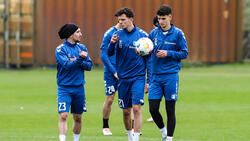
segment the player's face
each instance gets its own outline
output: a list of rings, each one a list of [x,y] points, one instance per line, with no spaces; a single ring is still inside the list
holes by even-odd
[[[167,15],[161,16],[158,15],[157,18],[158,16],[158,20],[160,25],[162,29],[165,29],[169,27],[170,25],[170,24],[172,17],[171,15]]]
[[[72,36],[72,40],[75,42],[80,42],[81,38],[82,38],[82,34],[80,28],[78,28],[74,33]]]
[[[133,24],[133,19],[132,18],[128,18],[125,14],[120,15],[122,16],[118,16],[118,21],[121,26],[122,29],[126,29],[127,28]]]

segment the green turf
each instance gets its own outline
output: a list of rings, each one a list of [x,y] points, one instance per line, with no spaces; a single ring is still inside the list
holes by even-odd
[[[177,123],[175,133],[175,141],[249,141],[250,135],[250,64],[232,64],[228,65],[219,65],[206,67],[184,68],[180,74],[180,85],[179,98],[176,109]],[[58,117],[56,99],[56,69],[18,70],[5,70],[1,69],[0,74],[0,141],[53,141],[58,140],[57,123]],[[122,120],[122,113],[117,104],[117,95],[113,105],[111,114],[110,125],[113,136],[102,136],[101,132],[102,124],[102,106],[104,98],[103,73],[103,69],[96,69],[86,73],[86,95],[88,112],[83,115],[83,128],[81,136],[81,140],[88,141],[127,141]],[[143,106],[143,125],[141,141],[159,141],[161,140],[159,131],[155,124],[146,122],[146,120],[149,116],[147,99],[145,95],[145,106]],[[69,123],[69,130],[67,136],[67,140],[72,140],[72,116],[70,116]],[[161,111],[165,117],[164,105],[162,102]]]

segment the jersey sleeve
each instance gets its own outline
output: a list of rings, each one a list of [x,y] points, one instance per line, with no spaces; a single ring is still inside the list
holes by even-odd
[[[108,49],[111,37],[108,35],[106,36],[104,35],[101,47],[100,46],[101,50],[101,59],[106,67],[108,67],[106,68],[114,74],[116,73],[116,71],[115,67],[111,64],[108,54]]]
[[[83,48],[82,51],[84,51],[88,53],[88,56],[85,58],[81,57],[80,55],[79,58],[83,58],[81,61],[80,59],[80,61],[76,59],[76,61],[79,61],[79,62],[81,65],[80,64],[81,69],[89,71],[92,69],[93,64],[90,57],[89,58],[89,54],[86,48]]]
[[[183,32],[182,31],[178,32],[178,34],[177,47],[181,48],[180,49],[179,51],[167,51],[167,56],[177,60],[186,59],[188,56],[188,49],[186,40]]]
[[[66,52],[62,46],[60,46],[56,48],[55,55],[56,59],[58,62],[59,63],[63,66],[62,67],[68,70],[70,70],[76,68],[80,66],[80,65],[79,61],[80,62],[84,59],[82,58],[78,58],[74,61],[70,61],[68,57],[67,58],[67,54]]]
[[[119,40],[118,38],[118,41],[116,43],[112,43],[110,40],[108,47],[108,56],[110,56],[114,55],[115,51],[115,47],[117,43],[118,45]],[[115,32],[112,36],[115,34],[116,34]],[[111,36],[111,38],[112,38],[112,37]]]

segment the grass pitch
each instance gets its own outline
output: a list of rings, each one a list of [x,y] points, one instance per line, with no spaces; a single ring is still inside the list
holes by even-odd
[[[184,68],[180,73],[180,83],[179,98],[176,109],[177,123],[174,138],[175,141],[248,141],[250,137],[250,64],[230,64],[228,65],[221,65],[205,67],[191,68]],[[0,70],[0,141],[53,141],[58,140],[58,136],[57,125],[58,119],[56,99],[56,69],[36,69],[34,70]],[[87,82],[85,86],[88,112],[83,114],[83,128],[80,140],[89,141],[126,141],[127,137],[125,131],[122,120],[122,113],[118,106],[117,99],[117,95],[112,108],[110,122],[110,126],[113,136],[103,136],[101,131],[102,129],[102,105],[105,97],[104,93],[103,74],[103,70],[96,68],[90,72],[86,72],[86,80]],[[160,134],[155,124],[146,122],[146,119],[149,117],[147,95],[145,95],[145,104],[143,107],[143,124],[141,141],[161,141]],[[72,115],[69,116],[67,140],[73,140],[72,133]],[[161,106],[161,111],[165,120],[165,105],[162,101]]]

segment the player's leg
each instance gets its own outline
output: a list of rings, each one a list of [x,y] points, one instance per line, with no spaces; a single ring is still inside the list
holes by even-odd
[[[58,86],[57,96],[58,110],[59,115],[58,126],[59,137],[60,141],[65,141],[66,139],[66,134],[68,129],[67,126],[67,122],[69,110],[71,102],[71,98],[69,94],[70,92],[70,88],[66,87],[64,87]]]
[[[123,109],[123,120],[125,128],[125,129],[130,131],[131,130],[132,130],[131,113],[131,109],[133,108],[126,108],[128,109]]]
[[[79,140],[82,127],[82,113],[84,112],[85,104],[85,95],[84,86],[80,86],[72,89],[72,97],[71,108],[71,112],[73,115],[73,125],[72,129],[73,133],[74,141],[78,141]]]
[[[145,81],[145,77],[139,76],[140,77],[133,78],[133,82],[131,87],[132,99],[133,108],[134,118],[134,139],[135,141],[139,141],[139,138],[142,126],[142,113],[141,106],[144,105],[144,93]]]
[[[104,102],[102,111],[103,115],[103,128],[102,133],[103,131],[103,135],[112,135],[112,133],[109,128],[109,119],[111,111],[111,108],[114,98],[115,95],[114,94],[112,95],[106,95],[105,101]]]
[[[123,109],[123,120],[127,135],[128,135],[128,141],[133,141],[133,133],[132,129],[131,114],[131,107],[130,107],[126,109]]]
[[[78,141],[79,140],[82,126],[82,115],[80,114],[73,114],[73,129],[72,127],[73,133],[74,141]]]
[[[168,129],[167,137],[167,141],[172,141],[173,136],[175,128],[176,123],[175,108],[175,104],[178,98],[178,97],[179,79],[178,74],[172,74],[167,76],[168,79],[167,84],[166,82],[164,88],[165,94],[165,98],[166,102],[165,103],[166,107],[167,119],[167,131]]]
[[[162,140],[166,140],[167,134],[167,130],[164,124],[162,116],[160,112],[159,113],[160,104],[163,94],[163,90],[161,84],[158,82],[154,80],[155,79],[159,79],[154,77],[153,78],[154,82],[153,80],[149,87],[149,92],[148,96],[149,104],[149,110],[152,117],[155,123],[159,129],[162,135]]]
[[[133,108],[134,118],[134,137],[135,139],[133,140],[138,141],[139,141],[139,136],[141,135],[142,121],[142,116],[141,105],[133,105],[133,106],[132,110]]]
[[[109,119],[111,111],[111,107],[114,100],[115,93],[117,89],[117,81],[115,80],[108,80],[104,81],[105,83],[105,90],[106,96],[103,106],[102,110],[103,116],[103,131],[102,129],[103,135],[112,135],[112,133],[109,128]]]
[[[62,112],[64,113],[60,113],[59,116],[58,126],[59,136],[59,140],[61,141],[65,141],[66,139],[66,134],[68,129],[67,126],[68,112]]]
[[[175,108],[175,103],[177,102],[173,101],[166,101],[166,103],[164,104],[166,104],[167,120],[167,131],[168,129],[167,137],[168,141],[172,141],[173,136],[175,128],[176,123]]]
[[[132,106],[131,93],[129,92],[130,88],[130,84],[129,80],[124,80],[120,79],[119,81],[118,88],[118,103],[120,107],[123,111],[123,120],[126,131],[128,136],[128,140],[131,141],[133,141],[133,134],[131,122],[131,110]]]

